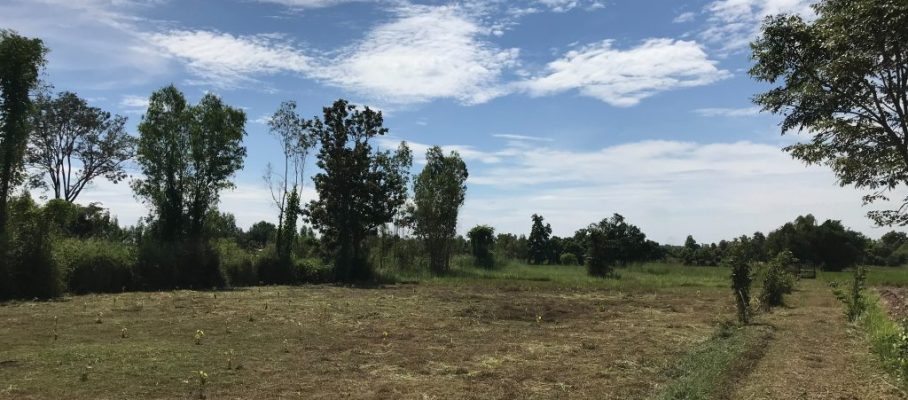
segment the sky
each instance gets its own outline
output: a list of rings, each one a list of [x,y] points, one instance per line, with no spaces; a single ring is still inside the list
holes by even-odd
[[[497,232],[528,233],[533,212],[543,215],[557,236],[572,235],[575,230],[619,212],[659,243],[681,244],[689,233],[703,243],[774,229],[801,214],[813,213],[819,220],[834,219],[873,238],[887,232],[866,219],[860,191],[838,185],[835,176],[824,166],[806,166],[780,149],[808,137],[781,133],[778,116],[760,112],[751,97],[771,86],[750,79],[749,42],[756,38],[762,18],[781,12],[814,17],[806,0],[475,0],[451,1],[355,0],[6,0],[0,3],[0,27],[43,39],[50,51],[43,79],[59,91],[74,91],[91,104],[128,117],[133,135],[152,91],[173,83],[193,102],[212,92],[248,114],[245,168],[235,176],[236,188],[222,193],[220,209],[233,213],[243,228],[261,220],[276,221],[277,213],[262,177],[268,164],[282,161],[278,140],[269,134],[267,120],[283,100],[294,100],[304,117],[320,116],[322,108],[340,98],[381,110],[390,133],[375,142],[388,149],[405,140],[416,154],[413,173],[422,169],[421,156],[431,144],[458,151],[469,167],[467,198],[458,223],[461,233],[478,224],[492,225]],[[149,212],[126,185],[98,180],[79,197],[81,203],[100,202],[124,224],[133,224]],[[316,196],[310,179],[305,180],[304,198]],[[305,175],[318,172],[310,156]],[[140,171],[131,164],[133,178]]]

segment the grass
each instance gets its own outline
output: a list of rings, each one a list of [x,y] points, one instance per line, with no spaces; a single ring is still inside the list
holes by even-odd
[[[908,286],[908,267],[867,267],[868,272],[866,284],[869,286],[888,286],[903,287]],[[837,272],[822,271],[818,271],[818,279],[829,282],[835,281],[840,283],[849,282],[852,278],[852,271],[846,270]]]
[[[739,379],[759,360],[772,333],[768,326],[733,326],[725,324],[720,326],[715,335],[709,340],[701,344],[685,356],[671,372],[676,378],[653,398],[661,400],[704,400],[728,397],[730,389],[734,387],[734,382]]]

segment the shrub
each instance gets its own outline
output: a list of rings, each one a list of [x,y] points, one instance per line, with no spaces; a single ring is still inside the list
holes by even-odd
[[[139,244],[135,277],[137,287],[151,290],[181,288],[191,288],[202,289],[216,287],[223,287],[226,283],[225,279],[220,270],[220,262],[218,254],[208,242],[194,241],[180,243],[159,241],[151,238],[146,238]]]
[[[732,288],[739,322],[746,325],[749,321],[750,305],[750,288],[752,280],[749,261],[742,250],[740,246],[735,246],[727,260],[732,272],[731,277]]]
[[[8,238],[6,254],[2,256],[7,266],[8,285],[4,293],[0,293],[4,297],[41,298],[53,298],[62,294],[62,286],[58,267],[53,259],[50,221],[27,194],[10,200],[10,218],[8,226]]]
[[[494,266],[494,256],[492,250],[494,243],[494,228],[484,225],[478,225],[470,230],[468,234],[475,266],[490,269]]]
[[[572,253],[563,253],[559,258],[559,263],[562,265],[578,265],[578,259],[576,255]]]
[[[586,262],[588,273],[592,276],[603,277],[611,275],[613,271],[613,265],[612,258],[609,257],[605,234],[600,231],[591,229],[588,234],[588,254]]]
[[[791,293],[794,285],[794,277],[788,272],[790,267],[797,261],[790,251],[781,251],[769,264],[763,279],[762,291],[759,297],[760,304],[765,311],[783,304],[783,298],[785,294]]]
[[[259,275],[254,262],[255,257],[250,253],[239,246],[234,240],[226,239],[221,239],[214,242],[213,246],[218,255],[220,262],[221,271],[229,286],[251,286],[259,283]]]
[[[845,311],[847,319],[852,322],[865,313],[866,304],[864,292],[867,270],[863,267],[858,267],[853,270],[853,278],[848,293],[838,288],[837,282],[831,282],[830,285],[836,298],[840,300],[845,306]]]
[[[270,284],[291,284],[293,279],[292,264],[290,258],[279,256],[275,244],[269,244],[259,252],[254,261],[254,265],[259,277],[261,283]]]
[[[55,253],[69,291],[76,294],[93,293],[111,293],[133,288],[133,270],[136,258],[134,249],[124,244],[94,239],[85,240],[73,239],[61,239],[56,247]]]

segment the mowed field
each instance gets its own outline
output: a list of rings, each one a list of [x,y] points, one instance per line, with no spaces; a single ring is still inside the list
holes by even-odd
[[[762,398],[769,393],[802,394],[778,389],[775,364],[786,365],[790,346],[779,340],[779,328],[799,331],[824,328],[837,343],[825,343],[837,354],[855,354],[867,374],[839,375],[848,365],[827,366],[818,379],[840,379],[836,387],[847,390],[849,383],[862,384],[881,394],[869,398],[898,398],[902,394],[874,364],[858,333],[849,329],[829,291],[817,281],[793,294],[793,306],[769,316],[744,336],[734,333],[714,348],[717,326],[733,317],[726,269],[652,265],[620,270],[621,279],[588,279],[580,267],[514,265],[498,271],[464,270],[452,277],[431,279],[411,277],[400,283],[368,288],[332,286],[266,287],[211,292],[199,291],[152,292],[68,297],[53,302],[12,302],[0,306],[0,399],[33,399],[198,398],[200,393],[209,399],[262,398],[552,399],[563,398],[604,399],[671,397],[671,391],[722,377],[738,389],[711,393],[718,398]],[[748,372],[716,371],[710,363],[725,365],[736,360],[721,360],[723,354],[736,355],[725,347],[742,346]],[[821,366],[824,355],[809,357],[822,338],[794,354]],[[717,376],[689,377],[701,369]],[[871,373],[868,382],[849,382]],[[824,308],[798,310],[800,304]],[[807,365],[795,378],[811,372]],[[202,386],[199,370],[208,375]],[[863,389],[849,398],[862,398]],[[842,357],[827,360],[837,364]]]

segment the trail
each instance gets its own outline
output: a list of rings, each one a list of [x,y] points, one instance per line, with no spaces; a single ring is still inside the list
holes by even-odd
[[[865,400],[903,399],[907,396],[893,385],[893,379],[882,370],[861,332],[848,324],[843,314],[842,307],[823,283],[816,280],[801,280],[796,291],[787,297],[788,307],[777,309],[761,318],[762,322],[776,327],[773,338],[768,344],[765,354],[750,372],[732,389],[730,398],[743,400],[762,399],[857,399]]]

